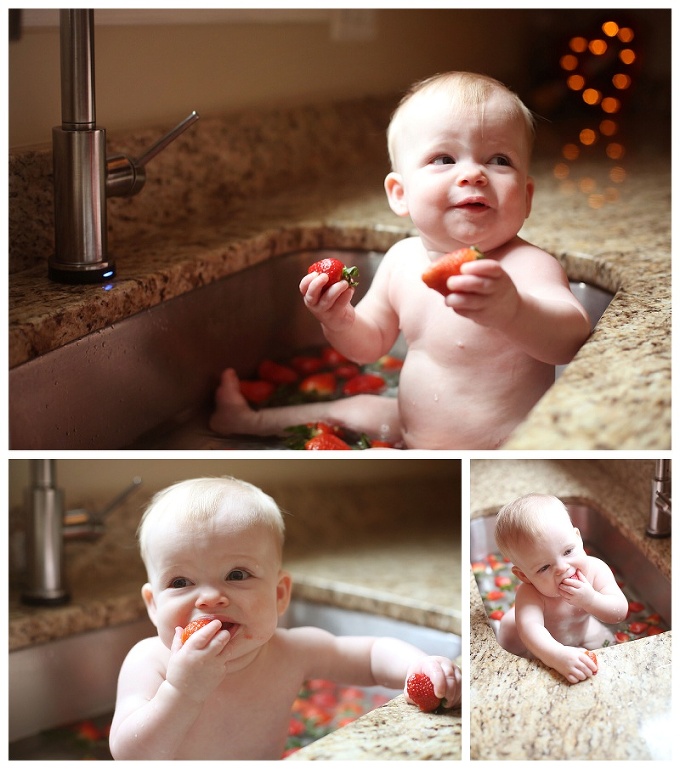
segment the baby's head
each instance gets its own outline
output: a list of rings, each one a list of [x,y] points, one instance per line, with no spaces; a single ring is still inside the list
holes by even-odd
[[[408,143],[405,130],[413,116],[420,115],[427,110],[433,99],[444,98],[453,105],[470,110],[483,112],[492,99],[507,117],[507,123],[515,125],[522,137],[522,144],[526,154],[526,161],[528,165],[534,138],[534,118],[531,112],[516,94],[499,81],[491,77],[475,73],[454,71],[436,75],[415,83],[404,96],[393,114],[388,130],[388,151],[393,170],[399,170],[400,153]]]
[[[549,522],[563,521],[572,526],[569,514],[564,504],[555,496],[544,494],[531,493],[518,498],[503,507],[496,516],[495,537],[497,546],[502,555],[514,564],[521,563],[523,550],[528,543],[532,543],[543,535]]]
[[[141,556],[149,574],[153,571],[155,534],[161,530],[165,532],[169,530],[187,531],[209,527],[217,517],[226,516],[237,527],[261,526],[271,533],[279,559],[281,559],[284,539],[284,523],[281,511],[273,499],[257,487],[247,482],[230,477],[207,477],[181,481],[157,493],[144,513],[139,526],[138,534]]]

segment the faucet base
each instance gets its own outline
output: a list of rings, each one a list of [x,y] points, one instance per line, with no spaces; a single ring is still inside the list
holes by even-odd
[[[52,594],[48,593],[38,594],[25,593],[21,595],[21,602],[26,605],[31,606],[61,606],[70,602],[70,596],[67,592],[57,591]]]
[[[85,266],[81,264],[77,264],[72,266],[65,266],[63,262],[55,263],[54,264],[50,261],[48,265],[48,275],[50,279],[56,282],[72,284],[85,284],[102,283],[115,277],[115,263],[112,261],[105,261],[90,265]]]

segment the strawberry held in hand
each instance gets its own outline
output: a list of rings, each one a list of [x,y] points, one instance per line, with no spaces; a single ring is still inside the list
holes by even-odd
[[[308,269],[307,274],[315,273],[325,274],[330,278],[322,290],[323,294],[329,287],[342,280],[346,280],[350,287],[354,287],[358,285],[359,272],[357,266],[347,267],[339,260],[334,258],[324,258],[311,265]]]
[[[464,248],[445,254],[432,263],[425,271],[422,275],[422,280],[431,288],[446,296],[451,292],[447,287],[447,281],[449,277],[460,275],[461,266],[465,263],[479,259],[484,258],[484,254],[474,246],[469,248]]]
[[[422,712],[430,712],[436,710],[441,703],[441,699],[437,697],[434,692],[434,687],[428,676],[422,673],[417,673],[410,676],[407,681],[407,692],[409,697],[419,708]]]
[[[182,644],[186,643],[189,637],[198,630],[211,622],[214,619],[211,617],[201,617],[192,621],[183,629],[182,636]]]

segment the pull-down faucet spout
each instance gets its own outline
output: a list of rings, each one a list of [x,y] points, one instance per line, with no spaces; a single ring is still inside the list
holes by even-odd
[[[648,524],[646,534],[653,538],[663,538],[671,535],[672,500],[672,459],[667,459],[656,460],[654,476],[652,480],[651,498]]]
[[[108,252],[106,196],[133,196],[141,190],[145,181],[144,165],[199,117],[195,111],[136,161],[123,155],[106,157],[106,130],[96,126],[94,59],[94,10],[60,10],[61,124],[53,129],[53,162],[55,230],[55,251],[49,262],[49,276],[54,280],[70,283],[93,283],[111,279],[115,273],[114,261]]]

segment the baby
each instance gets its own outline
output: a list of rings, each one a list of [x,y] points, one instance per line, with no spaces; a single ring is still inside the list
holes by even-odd
[[[251,484],[229,478],[205,478],[180,482],[157,494],[144,515],[139,530],[140,549],[150,581],[142,587],[142,597],[159,635],[139,642],[129,653],[120,671],[116,706],[110,734],[110,749],[114,759],[278,759],[282,754],[293,703],[305,679],[325,678],[361,686],[379,684],[392,688],[404,687],[406,678],[416,672],[426,673],[447,708],[459,704],[461,695],[460,670],[445,657],[430,656],[397,639],[362,637],[336,637],[318,628],[279,629],[276,624],[290,602],[291,578],[282,568],[283,518],[273,499]],[[212,619],[182,644],[182,628],[200,616]]]
[[[600,623],[616,624],[627,616],[628,604],[609,567],[600,559],[586,555],[579,530],[573,526],[564,504],[554,496],[530,493],[507,505],[498,512],[495,529],[496,544],[502,554],[513,563],[512,571],[522,582],[517,589],[515,606],[501,618],[498,639],[501,646],[515,655],[537,658],[560,673],[572,684],[584,680],[596,673],[597,665],[584,651],[602,646],[613,634]]]
[[[387,134],[392,170],[384,181],[389,205],[398,216],[410,217],[419,235],[398,242],[385,255],[365,297],[355,307],[351,303],[353,291],[344,280],[323,291],[329,278],[316,272],[304,277],[299,286],[308,310],[320,321],[326,338],[339,352],[359,363],[374,362],[389,351],[401,331],[408,347],[396,399],[364,395],[330,404],[252,411],[240,393],[236,374],[230,368],[223,373],[210,426],[217,433],[280,434],[286,426],[320,420],[331,421],[412,449],[492,449],[501,446],[554,381],[554,365],[569,363],[591,331],[588,315],[572,294],[564,270],[552,256],[517,236],[530,211],[534,189],[529,167],[533,136],[533,117],[517,96],[496,80],[472,73],[452,72],[431,78],[413,87],[395,111]],[[449,278],[446,298],[426,286],[420,278],[427,267],[448,252],[476,245],[487,257],[464,265],[461,275]]]

